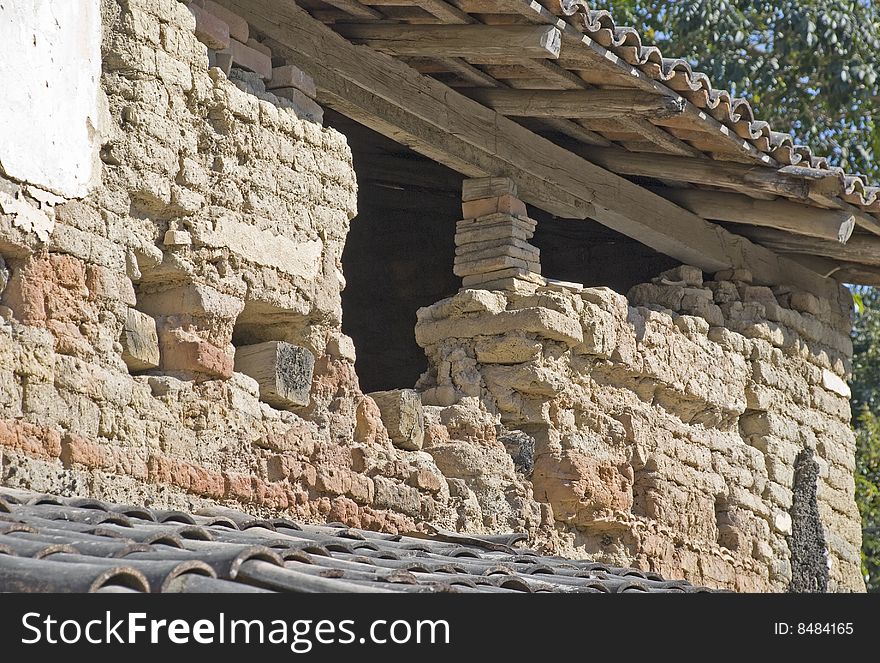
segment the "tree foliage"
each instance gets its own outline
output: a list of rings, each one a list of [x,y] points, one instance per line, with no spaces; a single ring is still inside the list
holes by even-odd
[[[811,146],[816,154],[825,154],[849,171],[864,173],[873,184],[880,181],[880,119],[875,120],[875,111],[880,105],[880,7],[872,0],[641,0],[610,0],[593,6],[610,10],[619,25],[630,24],[641,30],[646,42],[658,45],[667,57],[686,57],[697,70],[708,74],[714,85],[750,99],[758,118],[768,121],[776,131],[790,131],[797,142]],[[863,520],[863,567],[869,590],[880,591],[880,289],[858,289],[864,303],[854,330],[853,391],[853,412],[856,431],[856,499]]]
[[[853,362],[852,405],[856,430],[856,467],[855,478],[856,500],[862,517],[863,535],[862,562],[869,591],[880,591],[880,290],[873,288],[858,288],[857,292],[862,298],[863,306],[855,324],[853,336],[854,357]]]
[[[768,120],[776,131],[791,131],[798,142],[811,146],[818,154],[826,154],[852,172],[864,173],[873,181],[880,181],[880,169],[875,162],[875,152],[880,154],[880,132],[874,118],[880,81],[880,9],[873,0],[719,0],[612,0],[595,6],[609,9],[619,23],[628,23],[640,28],[648,41],[660,46],[666,56],[687,58],[698,70],[707,73],[714,84],[750,99],[760,119]]]

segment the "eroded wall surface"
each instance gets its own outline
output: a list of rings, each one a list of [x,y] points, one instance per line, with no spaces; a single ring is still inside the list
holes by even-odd
[[[803,577],[825,578],[831,590],[859,590],[860,521],[853,497],[853,435],[849,426],[849,390],[842,378],[848,374],[850,354],[848,296],[844,290],[835,306],[802,292],[754,286],[746,271],[718,275],[707,283],[697,268],[681,267],[630,290],[629,299],[606,288],[539,288],[533,293],[507,293],[467,290],[420,312],[415,335],[431,359],[432,370],[422,379],[423,401],[436,404],[477,401],[509,428],[522,431],[534,440],[534,464],[530,476],[535,498],[552,510],[562,549],[620,563],[635,563],[670,576],[696,577],[706,584],[752,591],[804,588]],[[802,455],[818,467],[796,479],[796,461]]]
[[[227,77],[194,34],[194,15],[177,0],[103,0],[99,120],[100,178],[84,190],[41,193],[50,183],[0,176],[0,479],[5,485],[191,510],[218,503],[255,513],[345,524],[393,532],[429,526],[483,533],[522,530],[543,550],[636,565],[710,585],[756,591],[821,586],[823,562],[830,590],[858,589],[859,522],[852,496],[853,438],[848,426],[849,307],[795,292],[752,286],[744,272],[704,282],[698,271],[685,268],[621,295],[605,289],[568,290],[550,287],[523,294],[468,290],[420,311],[415,336],[432,366],[413,391],[362,394],[354,368],[356,348],[341,332],[341,254],[356,205],[356,179],[345,137],[315,122],[316,115],[266,90],[260,75],[233,69]],[[255,360],[274,370],[286,367],[305,383],[267,391],[265,373],[252,370]]]

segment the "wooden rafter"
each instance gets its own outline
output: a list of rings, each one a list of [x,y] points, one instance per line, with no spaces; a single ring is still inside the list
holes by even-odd
[[[520,184],[520,191],[526,201],[553,212],[564,207],[590,217],[659,251],[709,271],[732,267],[747,267],[759,282],[774,284],[789,283],[825,297],[836,298],[839,290],[815,273],[708,222],[657,195],[595,165],[472,100],[378,52],[353,45],[294,5],[260,0],[220,0],[223,4],[245,16],[255,27],[270,38],[273,51],[301,67],[316,79],[320,100],[355,119],[375,128],[468,176],[485,174],[511,176]]]

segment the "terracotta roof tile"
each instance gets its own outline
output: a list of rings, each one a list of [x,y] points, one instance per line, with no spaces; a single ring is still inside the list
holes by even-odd
[[[525,537],[520,534],[480,536],[438,531],[428,535],[391,535],[334,525],[299,524],[285,519],[265,520],[227,509],[212,509],[193,514],[111,504],[91,499],[67,498],[0,487],[0,591],[27,592],[159,592],[163,593],[250,592],[469,592],[492,593],[553,592],[652,593],[712,591],[683,581],[666,581],[657,574],[585,561],[546,556],[517,546]]]

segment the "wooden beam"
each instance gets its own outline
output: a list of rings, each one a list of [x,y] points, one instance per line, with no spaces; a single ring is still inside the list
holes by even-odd
[[[539,90],[488,89],[471,91],[470,96],[503,115],[522,117],[600,119],[627,117],[638,115],[666,115],[681,114],[684,100],[648,94],[634,90]]]
[[[844,210],[852,214],[858,227],[874,235],[880,235],[880,220],[857,207],[839,198],[816,192],[811,192],[810,199],[819,204],[828,208]]]
[[[862,265],[880,266],[880,238],[869,235],[853,235],[845,245],[837,242],[801,237],[776,229],[742,226],[735,226],[737,232],[766,247],[781,253],[797,253],[830,258],[841,262],[856,263]]]
[[[590,161],[619,174],[683,182],[735,189],[750,187],[763,192],[791,198],[806,199],[811,189],[809,182],[800,177],[784,174],[773,168],[712,160],[696,161],[690,158],[653,154],[636,153],[613,149],[589,149],[578,152]]]
[[[552,212],[563,205],[546,195],[552,191],[563,193],[563,202],[580,209],[599,222],[679,260],[712,272],[729,267],[750,269],[759,282],[767,284],[789,284],[833,300],[839,297],[837,286],[808,270],[717,226],[623,178],[601,168],[432,79],[391,58],[367,48],[354,46],[289,2],[280,5],[269,0],[219,0],[248,19],[254,27],[272,39],[271,49],[312,75],[318,87],[319,100],[362,123],[372,123],[382,134],[411,145],[418,151],[471,177],[491,175],[512,177],[518,184],[523,200]]]
[[[817,256],[808,256],[800,254],[788,254],[787,257],[817,272],[823,276],[833,278],[842,283],[848,283],[872,286],[880,286],[880,270],[869,266],[852,263],[844,263]]]
[[[848,212],[840,210],[825,210],[807,205],[781,200],[757,200],[735,193],[702,190],[698,189],[664,188],[652,190],[707,220],[725,221],[771,228],[797,234],[845,244],[849,240],[855,226],[855,217]]]
[[[476,63],[511,62],[531,58],[555,58],[559,56],[561,41],[559,30],[552,26],[496,26],[474,25],[419,25],[397,24],[352,24],[336,26],[337,32],[355,43],[367,45],[376,51],[398,56],[417,56],[460,57]]]

